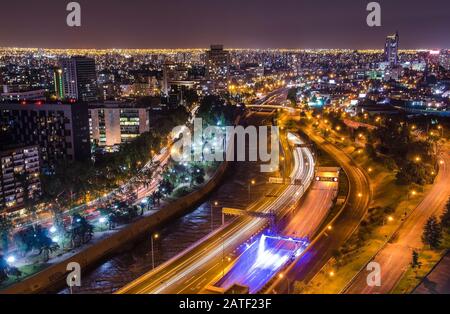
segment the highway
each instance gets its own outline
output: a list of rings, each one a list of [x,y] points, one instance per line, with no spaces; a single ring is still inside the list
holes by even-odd
[[[337,193],[338,182],[327,182],[314,180],[306,195],[299,201],[295,209],[289,212],[283,220],[287,221],[287,224],[279,224],[276,229],[281,228],[281,231],[275,232],[283,237],[280,238],[276,236],[272,239],[263,236],[255,241],[256,242],[242,254],[230,270],[215,286],[219,286],[226,289],[236,283],[249,287],[250,293],[257,293],[264,287],[266,283],[291,261],[292,256],[296,256],[303,252],[326,217],[332,204],[332,202]],[[328,173],[316,173],[316,175],[330,175],[333,177],[338,177],[338,173],[330,172]]]
[[[312,239],[317,230],[320,226],[322,222],[326,217],[332,205],[332,202],[336,195],[338,183],[334,182],[313,181],[312,185],[305,197],[301,200],[299,205],[292,217],[289,217],[288,222],[281,233],[286,236],[298,237]]]
[[[423,245],[421,239],[423,228],[428,218],[433,215],[440,216],[450,195],[450,154],[448,149],[441,154],[440,161],[439,172],[431,189],[420,203],[406,219],[397,231],[395,237],[380,250],[372,260],[380,264],[381,270],[381,286],[367,286],[366,279],[368,273],[364,268],[350,283],[343,292],[349,294],[367,294],[380,293],[384,294],[392,291],[400,280],[411,262],[413,249],[420,250]]]
[[[278,105],[286,101],[289,89],[290,88],[280,88],[268,93],[268,95],[256,101],[255,100],[255,105],[262,105],[260,106],[269,105]]]
[[[343,151],[314,133],[311,129],[304,129],[305,134],[314,142],[337,161],[345,172],[349,181],[349,195],[341,211],[330,224],[331,230],[326,229],[321,232],[310,245],[307,249],[286,271],[283,278],[278,278],[269,288],[264,291],[267,293],[285,293],[292,291],[291,286],[296,281],[308,282],[328,261],[332,256],[334,251],[338,249],[354,232],[367,212],[371,197],[371,192],[369,180],[367,174]]]
[[[215,278],[224,273],[225,269],[229,263],[228,258],[239,246],[263,229],[268,222],[264,219],[244,216],[236,219],[229,224],[213,233],[197,246],[187,250],[143,276],[121,289],[117,293],[131,293],[135,294],[142,293],[198,293]],[[266,213],[286,211],[292,208],[293,204],[301,197],[305,190],[305,186],[290,184],[292,185],[279,185],[272,194],[277,196],[273,198],[266,198],[247,209]],[[294,151],[294,165],[291,175],[291,179],[299,179],[303,182],[310,182],[314,175],[314,159],[309,149],[297,147]],[[288,144],[283,140],[283,150]]]

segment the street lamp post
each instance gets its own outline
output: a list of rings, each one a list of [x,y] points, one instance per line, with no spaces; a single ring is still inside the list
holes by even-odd
[[[156,234],[152,234],[151,239],[151,249],[152,265],[152,269],[156,268],[155,267],[154,258],[154,247],[153,243],[154,239],[156,239],[160,236],[157,233]]]
[[[216,201],[213,202],[215,203],[210,203],[210,207],[211,223],[211,231],[215,230],[214,229],[213,218],[213,204],[215,208],[217,205],[218,207],[218,202]]]
[[[287,285],[287,294],[290,294],[290,283],[291,283],[288,277],[286,275],[286,279],[285,277]],[[280,279],[283,279],[284,277],[283,273],[280,273],[279,276]]]
[[[250,202],[251,200],[251,187],[253,184],[254,186],[256,182],[254,182],[256,181],[252,179],[250,182],[250,184],[248,186],[248,196]]]
[[[407,198],[409,201],[410,197],[411,196],[416,196],[417,192],[414,190],[409,193],[408,194],[408,198]]]

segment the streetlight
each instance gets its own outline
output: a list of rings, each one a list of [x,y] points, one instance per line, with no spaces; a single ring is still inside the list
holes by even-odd
[[[154,234],[152,234],[151,239],[151,249],[152,265],[152,269],[156,268],[155,267],[154,260],[154,247],[153,243],[154,239],[158,239],[159,235],[156,233]]]
[[[251,199],[251,187],[253,184],[254,186],[256,182],[253,178],[250,182],[250,184],[248,186],[248,196],[250,202]]]
[[[213,206],[216,207],[218,206],[218,201],[214,201],[214,203],[210,203],[211,219],[211,231],[215,230],[214,229],[213,224]]]
[[[287,287],[287,293],[290,294],[290,281],[288,277],[286,277]],[[283,273],[281,273],[278,275],[279,279],[283,279],[285,277]]]
[[[6,260],[8,264],[12,265],[16,260],[15,256],[9,255],[11,256],[8,256]]]
[[[391,216],[386,217],[388,218],[383,219],[383,225],[387,224],[386,223],[386,222],[390,222],[394,221],[394,218]]]

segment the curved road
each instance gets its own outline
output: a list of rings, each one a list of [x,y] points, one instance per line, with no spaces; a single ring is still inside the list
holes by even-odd
[[[341,212],[330,225],[332,229],[323,231],[311,244],[308,248],[286,271],[282,279],[278,279],[265,291],[268,293],[285,293],[292,291],[291,286],[295,281],[302,281],[306,283],[314,277],[317,272],[319,272],[332,256],[334,251],[338,249],[354,232],[367,212],[371,197],[371,192],[369,180],[367,174],[343,151],[312,132],[311,129],[304,129],[305,134],[313,141],[338,162],[345,172],[349,181],[349,196]]]
[[[409,216],[397,231],[393,241],[387,244],[378,252],[372,261],[379,262],[381,269],[381,286],[367,286],[366,279],[368,272],[364,268],[343,292],[350,294],[360,294],[389,293],[394,289],[408,268],[412,258],[412,250],[416,249],[420,250],[423,245],[421,238],[424,226],[428,218],[433,215],[439,216],[442,212],[446,203],[450,196],[450,154],[448,150],[441,154],[440,170],[433,186],[429,192],[422,201]]]
[[[232,223],[212,234],[196,247],[187,250],[151,272],[139,278],[117,292],[120,293],[198,293],[212,280],[224,272],[225,268],[229,262],[225,257],[232,253],[243,243],[265,227],[266,221],[260,218],[242,217],[237,219]],[[268,213],[289,209],[291,204],[303,194],[304,187],[293,185],[280,185],[273,194],[277,195],[276,199],[268,198],[250,208],[250,210]],[[292,179],[303,179],[302,182],[306,182],[314,176],[314,163],[311,153],[306,148],[295,148],[294,153],[295,164],[292,174]],[[303,157],[305,153],[309,162],[305,163]],[[288,146],[283,143],[283,147]]]

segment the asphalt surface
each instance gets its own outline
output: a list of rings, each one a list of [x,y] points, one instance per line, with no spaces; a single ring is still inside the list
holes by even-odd
[[[349,196],[342,210],[335,220],[330,225],[332,230],[325,230],[313,241],[309,247],[286,271],[282,279],[278,279],[264,292],[269,293],[287,293],[293,291],[292,286],[295,281],[308,282],[319,272],[332,256],[335,250],[337,250],[354,232],[367,212],[371,197],[371,192],[369,180],[367,174],[343,151],[314,133],[309,129],[304,129],[306,135],[321,148],[335,159],[345,172],[349,181]]]
[[[337,189],[338,183],[332,182],[313,181],[313,183],[310,189],[306,195],[301,201],[295,214],[288,218],[288,222],[281,233],[286,236],[298,237],[312,239],[318,228],[326,217],[332,205],[332,202],[337,193]]]
[[[125,287],[118,291],[118,293],[198,293],[207,285],[224,274],[226,269],[231,263],[234,252],[246,241],[266,227],[267,223],[266,219],[244,216],[237,219],[223,228],[209,235],[209,237],[195,247],[186,250],[153,271],[139,278]],[[304,191],[304,187],[299,185],[280,185],[274,189],[271,197],[263,197],[260,201],[249,208],[249,210],[268,213],[291,209],[292,202],[296,202]],[[305,148],[295,148],[294,153],[295,166],[292,171],[292,179],[302,178],[303,183],[313,176],[314,164],[311,153]],[[283,150],[286,150],[288,144],[282,141]],[[307,157],[307,162],[304,161],[303,157]]]
[[[391,292],[400,280],[411,262],[413,249],[420,249],[423,245],[421,239],[424,225],[430,216],[435,215],[439,217],[450,195],[450,154],[448,150],[443,152],[440,159],[443,163],[439,167],[440,169],[433,186],[429,192],[422,201],[407,218],[396,234],[392,241],[388,243],[378,252],[373,261],[379,263],[381,268],[381,286],[368,286],[366,280],[368,273],[365,268],[356,276],[349,286],[345,289],[345,293],[352,294],[374,294],[378,293],[383,294]]]

